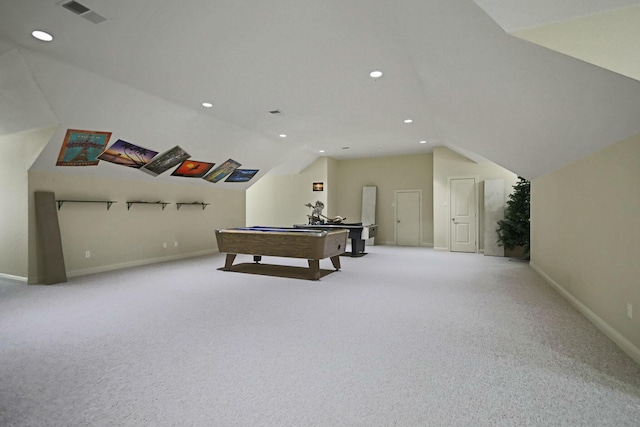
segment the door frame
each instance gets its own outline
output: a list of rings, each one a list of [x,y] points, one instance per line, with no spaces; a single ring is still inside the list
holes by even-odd
[[[419,219],[418,223],[419,235],[418,247],[422,246],[422,204],[423,200],[422,195],[422,189],[406,189],[404,190],[395,190],[394,193],[394,243],[397,247],[398,243],[398,231],[397,233],[398,216],[397,197],[399,193],[418,193],[419,199],[418,208],[419,206]]]
[[[474,253],[478,253],[479,249],[479,193],[479,185],[480,179],[478,175],[465,175],[463,176],[447,176],[448,215],[447,220],[447,250],[451,253],[451,220],[452,216],[451,207],[451,181],[458,179],[474,179],[475,207],[475,242]]]

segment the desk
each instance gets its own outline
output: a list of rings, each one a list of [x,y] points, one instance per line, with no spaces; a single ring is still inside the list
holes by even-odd
[[[223,270],[230,271],[237,254],[249,254],[254,256],[254,262],[260,263],[262,256],[275,256],[307,259],[309,267],[309,277],[317,281],[320,277],[319,260],[329,257],[336,271],[341,269],[339,255],[345,252],[348,230],[315,230],[291,228],[265,227],[245,227],[242,228],[219,229],[215,231],[219,251],[227,253],[225,264]]]
[[[345,223],[343,224],[326,224],[310,225],[298,224],[294,225],[295,228],[319,230],[327,230],[327,231],[343,229],[349,231],[349,237],[351,240],[351,257],[360,257],[366,255],[364,251],[365,247],[365,239],[376,237],[378,225],[374,224],[368,225],[364,225],[361,223]]]

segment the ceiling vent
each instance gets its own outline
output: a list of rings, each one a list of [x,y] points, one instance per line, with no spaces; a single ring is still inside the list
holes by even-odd
[[[67,2],[62,2],[62,6],[66,9],[76,14],[81,16],[91,22],[97,24],[105,21],[108,19],[93,11],[87,7],[76,1],[72,0]]]
[[[67,9],[79,15],[81,15],[86,12],[90,11],[90,9],[83,5],[75,1],[71,1],[66,3],[65,4],[64,2],[62,6]]]

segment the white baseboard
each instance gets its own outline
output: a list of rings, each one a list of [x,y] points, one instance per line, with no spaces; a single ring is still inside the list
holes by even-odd
[[[25,277],[12,275],[0,273],[0,278],[4,278],[6,279],[18,281],[27,283],[28,279],[29,278]]]
[[[640,365],[640,349],[624,337],[612,327],[603,320],[556,282],[534,263],[530,262],[530,267],[542,277],[579,311],[591,322],[616,344],[635,361]]]
[[[381,242],[377,243],[377,245],[392,246],[397,246],[396,242],[394,241],[390,241],[386,242]],[[422,243],[418,246],[421,247],[429,247],[433,248],[433,243],[427,243]]]
[[[207,255],[218,253],[218,249],[211,249],[202,251],[187,253],[149,259],[132,261],[123,263],[101,266],[86,269],[70,271],[66,273],[68,278],[81,276],[128,268],[170,261]]]
[[[434,250],[437,251],[442,251],[447,252],[450,250],[446,247],[434,247]]]

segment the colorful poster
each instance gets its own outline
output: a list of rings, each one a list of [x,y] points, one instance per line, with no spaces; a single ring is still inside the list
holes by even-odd
[[[158,154],[158,152],[144,148],[120,139],[119,139],[107,149],[96,158],[101,160],[121,165],[135,168],[139,168],[150,162],[152,158]]]
[[[170,175],[175,176],[187,177],[202,178],[216,163],[203,162],[188,160],[186,160]]]
[[[105,148],[112,132],[102,132],[72,129],[68,129],[55,166],[93,166],[98,165],[99,161],[97,157]]]
[[[241,164],[231,159],[229,159],[216,168],[209,174],[203,177],[203,179],[213,183],[215,183],[221,180],[230,174],[241,165]]]
[[[139,169],[151,175],[156,176],[179,164],[190,157],[188,153],[178,146],[176,146],[171,149],[153,158],[153,160]]]
[[[231,175],[224,182],[247,182],[255,176],[259,170],[251,169],[235,169]]]

